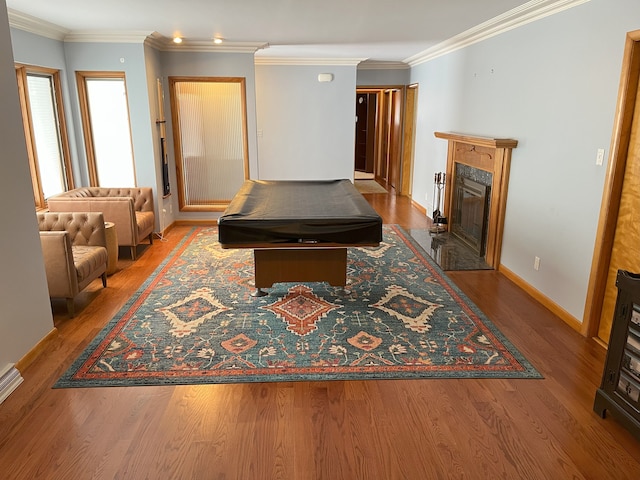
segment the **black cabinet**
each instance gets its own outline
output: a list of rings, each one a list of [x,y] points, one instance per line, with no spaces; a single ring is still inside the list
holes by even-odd
[[[640,274],[631,273],[620,269],[617,274],[616,283],[618,293],[601,387],[597,390],[594,403],[594,411],[604,418],[607,411],[640,439]]]

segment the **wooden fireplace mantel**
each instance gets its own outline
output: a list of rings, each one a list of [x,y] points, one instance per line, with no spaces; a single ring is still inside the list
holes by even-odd
[[[499,267],[506,205],[511,155],[511,150],[517,147],[518,140],[480,137],[454,133],[440,132],[434,132],[436,137],[448,140],[447,168],[445,182],[444,216],[449,217],[453,206],[453,199],[452,190],[455,183],[456,170],[455,165],[459,163],[490,172],[492,177],[485,260],[487,264],[494,268]]]

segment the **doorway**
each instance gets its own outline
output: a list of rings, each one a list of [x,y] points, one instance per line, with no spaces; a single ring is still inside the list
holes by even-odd
[[[618,100],[610,156],[602,201],[586,301],[582,333],[606,345],[609,339],[617,294],[615,279],[618,269],[640,272],[640,228],[636,222],[640,212],[640,121],[640,29],[627,34]]]
[[[357,178],[374,178],[375,135],[377,104],[377,94],[369,92],[357,92],[356,97],[356,104],[355,169]]]
[[[379,183],[388,188],[392,188],[399,194],[407,194],[403,189],[402,175],[403,165],[403,123],[405,86],[385,86],[383,87],[358,87],[356,91],[356,140],[354,164],[354,169],[358,177],[362,179],[362,174],[370,175]]]

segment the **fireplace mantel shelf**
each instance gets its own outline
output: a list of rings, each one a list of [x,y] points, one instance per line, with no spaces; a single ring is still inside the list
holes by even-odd
[[[474,136],[448,132],[434,132],[435,136],[448,141],[448,146],[444,212],[444,216],[450,216],[453,204],[452,188],[455,183],[456,169],[455,165],[459,163],[490,172],[492,176],[485,259],[486,263],[495,268],[499,267],[509,177],[511,154],[511,150],[517,147],[518,141],[513,139],[503,139]]]
[[[516,148],[519,141],[512,139],[504,139],[484,137],[466,135],[462,134],[446,132],[435,132],[435,136],[438,138],[455,141],[460,143],[464,143],[477,146],[482,146],[492,148]]]

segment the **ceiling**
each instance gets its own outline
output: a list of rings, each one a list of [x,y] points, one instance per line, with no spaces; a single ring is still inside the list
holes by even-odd
[[[404,61],[475,27],[528,4],[542,4],[559,3],[548,0],[242,0],[5,0],[11,17],[17,15],[55,26],[65,35],[96,35],[155,34],[156,40],[171,45],[169,40],[176,34],[184,38],[183,45],[170,48],[187,48],[191,45],[209,45],[214,37],[222,37],[226,46],[245,46],[258,49],[255,56],[269,58],[339,59],[354,59],[384,62],[399,62]]]

